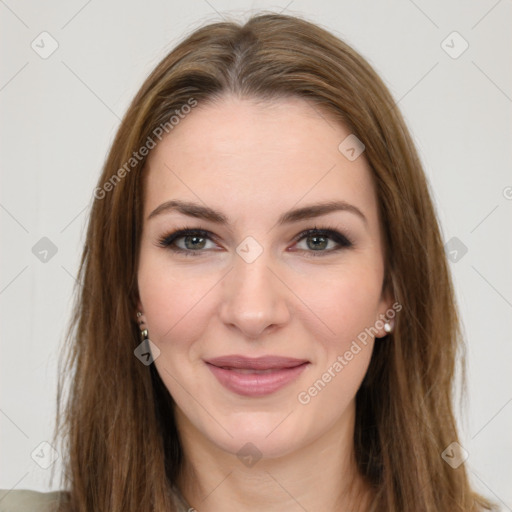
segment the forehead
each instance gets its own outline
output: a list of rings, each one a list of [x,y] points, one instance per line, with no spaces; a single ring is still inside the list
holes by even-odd
[[[203,202],[238,218],[267,214],[279,215],[283,209],[323,200],[340,200],[350,201],[365,210],[370,220],[376,216],[376,198],[370,169],[363,155],[351,162],[339,149],[339,145],[352,134],[348,128],[308,101],[298,98],[282,99],[268,103],[257,103],[251,100],[228,97],[216,102],[197,106],[153,149],[148,158],[146,180],[145,216],[162,202],[177,198]]]

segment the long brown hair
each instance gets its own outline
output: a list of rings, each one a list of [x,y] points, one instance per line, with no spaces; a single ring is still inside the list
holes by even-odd
[[[491,506],[471,490],[464,465],[454,469],[440,457],[444,449],[458,438],[452,406],[452,385],[456,361],[463,356],[453,290],[436,216],[420,161],[402,117],[385,85],[366,61],[345,43],[316,25],[296,17],[274,14],[259,14],[242,25],[232,22],[214,23],[194,31],[159,63],[139,90],[120,125],[96,189],[79,274],[74,313],[69,329],[65,376],[59,386],[57,434],[65,439],[65,469],[63,476],[70,500],[68,509],[78,512],[101,511],[115,512],[173,510],[169,490],[181,469],[182,451],[172,412],[172,399],[153,366],[145,366],[133,355],[141,334],[134,318],[137,301],[137,270],[142,222],[144,158],[132,156],[164,127],[168,133],[172,128],[171,115],[193,101],[200,105],[230,94],[261,100],[298,96],[347,126],[364,143],[376,186],[385,243],[386,284],[403,307],[386,342],[376,344],[368,372],[356,397],[355,453],[360,471],[376,493],[370,510],[430,512],[477,511]]]

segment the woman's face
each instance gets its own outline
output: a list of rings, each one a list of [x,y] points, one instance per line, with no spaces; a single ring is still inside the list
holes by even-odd
[[[286,455],[323,437],[353,429],[356,392],[368,368],[375,337],[385,336],[381,319],[392,304],[382,293],[384,265],[376,196],[367,162],[348,130],[298,98],[260,105],[228,96],[214,104],[196,107],[149,155],[145,187],[144,223],[138,272],[139,304],[151,339],[160,352],[154,364],[175,402],[177,425],[200,440],[234,454],[252,450],[270,458]],[[184,228],[203,231],[173,238],[169,235]]]

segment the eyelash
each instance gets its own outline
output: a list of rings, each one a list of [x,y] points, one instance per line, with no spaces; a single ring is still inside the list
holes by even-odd
[[[331,254],[340,250],[349,248],[353,246],[353,242],[345,235],[340,233],[334,228],[325,226],[319,228],[315,226],[315,228],[303,231],[294,238],[293,242],[296,243],[307,237],[316,236],[325,237],[337,243],[339,246],[333,249],[316,251],[299,249],[299,251],[307,253],[312,257],[320,257],[327,254]],[[158,240],[158,245],[164,248],[170,249],[172,252],[194,257],[200,256],[206,250],[192,250],[179,248],[174,245],[177,240],[189,236],[196,236],[215,241],[215,236],[208,231],[198,228],[184,227],[163,236]]]

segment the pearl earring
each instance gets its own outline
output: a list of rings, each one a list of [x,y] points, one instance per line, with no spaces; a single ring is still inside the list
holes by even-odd
[[[387,333],[391,333],[392,331],[392,327],[390,323],[389,322],[385,322],[384,325],[384,331]]]

